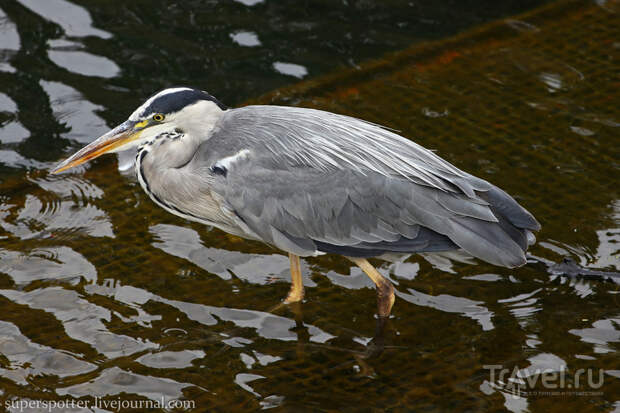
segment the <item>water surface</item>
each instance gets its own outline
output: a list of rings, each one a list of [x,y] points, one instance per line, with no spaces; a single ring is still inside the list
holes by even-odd
[[[187,400],[195,403],[195,411],[362,411],[620,411],[620,301],[618,283],[600,277],[601,272],[620,272],[619,125],[617,63],[619,34],[617,3],[557,1],[524,15],[516,15],[543,2],[347,2],[278,2],[269,0],[140,2],[2,0],[0,4],[0,403],[28,400]],[[350,114],[393,127],[467,171],[494,182],[518,198],[544,225],[526,266],[511,271],[474,261],[415,256],[401,263],[375,262],[398,288],[393,315],[383,330],[376,330],[374,289],[364,273],[340,257],[326,256],[302,261],[307,298],[302,306],[275,308],[289,288],[288,258],[279,251],[183,220],[155,207],[131,176],[131,156],[105,157],[58,177],[48,173],[56,162],[126,117],[143,99],[158,89],[183,83],[204,88],[231,106],[251,102],[301,105]],[[549,395],[538,370],[566,371],[564,386]],[[580,368],[604,377],[599,387],[576,383],[573,376]],[[535,384],[520,387],[490,371],[498,365]]]

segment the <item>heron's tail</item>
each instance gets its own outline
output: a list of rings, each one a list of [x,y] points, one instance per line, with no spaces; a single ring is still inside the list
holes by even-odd
[[[524,262],[524,255],[528,247],[536,242],[536,238],[533,232],[538,231],[541,227],[539,223],[530,212],[524,208],[512,197],[504,191],[494,185],[489,190],[478,193],[479,197],[488,202],[492,212],[498,220],[497,224],[506,235],[520,247],[523,252],[523,264]]]

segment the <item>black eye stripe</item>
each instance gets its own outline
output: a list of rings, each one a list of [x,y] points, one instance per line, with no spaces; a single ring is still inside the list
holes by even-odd
[[[142,113],[142,117],[147,117],[153,114],[167,114],[177,112],[185,107],[202,100],[211,101],[218,105],[223,111],[227,108],[214,97],[203,91],[195,89],[185,89],[173,93],[169,93],[155,99]]]

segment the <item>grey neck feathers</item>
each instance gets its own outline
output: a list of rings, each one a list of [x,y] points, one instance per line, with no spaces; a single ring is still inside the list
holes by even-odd
[[[189,107],[178,113],[169,124],[169,128],[159,134],[141,146],[136,159],[136,171],[139,182],[148,195],[157,203],[165,209],[174,214],[193,220],[212,225],[218,217],[210,217],[211,213],[215,208],[209,208],[210,177],[198,176],[189,163],[194,157],[200,145],[210,138],[224,112],[211,102],[204,102]]]

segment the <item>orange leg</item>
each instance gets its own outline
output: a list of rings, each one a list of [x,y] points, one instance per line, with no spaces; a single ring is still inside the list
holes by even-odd
[[[301,301],[304,296],[304,290],[301,271],[300,260],[299,256],[289,253],[290,264],[292,285],[288,295],[284,302],[284,303],[288,304]]]

